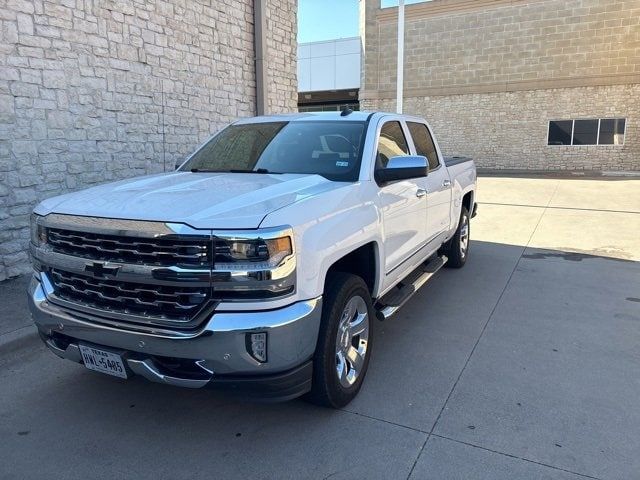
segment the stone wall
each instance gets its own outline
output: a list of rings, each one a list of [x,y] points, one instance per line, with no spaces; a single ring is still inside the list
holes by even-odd
[[[588,171],[640,171],[640,84],[599,87],[590,87],[422,97],[405,98],[404,112],[421,116],[427,119],[437,136],[442,151],[447,155],[473,156],[479,168],[490,169]],[[608,118],[620,116],[623,111],[627,122],[625,146],[547,146],[548,119],[575,118]],[[386,99],[363,104],[365,109],[395,110],[395,100]]]
[[[52,0],[5,0],[0,6],[0,280],[29,270],[26,250],[29,234],[29,212],[39,200],[93,184],[170,169],[207,136],[236,118],[255,114],[255,80],[252,0]],[[272,112],[296,110],[296,0],[267,0],[269,77],[268,104]]]
[[[434,0],[406,7],[404,111],[424,116],[432,123],[446,152],[475,156],[480,167],[547,170],[640,170],[639,90],[640,78],[640,0]],[[363,108],[395,111],[397,8],[379,9],[379,2],[363,0],[366,7],[364,22],[366,55],[361,94]],[[626,142],[624,146],[571,147],[551,147],[546,145],[548,120],[602,117],[627,117]]]
[[[292,112],[297,111],[298,94],[297,67],[297,0],[269,0],[268,4],[273,6],[267,10],[267,38],[268,60],[266,64],[268,78],[266,96],[267,94],[267,113]]]

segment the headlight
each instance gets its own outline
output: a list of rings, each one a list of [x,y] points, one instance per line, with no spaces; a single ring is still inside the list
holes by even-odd
[[[214,262],[217,269],[245,269],[249,268],[254,270],[259,269],[272,268],[277,266],[288,256],[292,255],[292,246],[290,236],[271,239],[256,239],[252,240],[225,238],[216,238],[215,258]]]
[[[31,242],[36,246],[40,246],[46,244],[47,240],[47,236],[46,229],[41,223],[43,217],[32,213],[31,216]]]
[[[216,297],[223,300],[257,300],[278,298],[293,293],[295,286],[295,271],[296,267],[291,228],[279,228],[253,232],[222,233],[216,234],[214,239],[215,249],[213,270],[214,278],[213,290]]]

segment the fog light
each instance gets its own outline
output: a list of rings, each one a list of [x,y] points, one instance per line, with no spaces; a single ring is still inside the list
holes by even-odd
[[[262,363],[267,362],[267,334],[263,332],[264,333],[255,333],[247,334],[247,349],[249,354],[258,361]]]

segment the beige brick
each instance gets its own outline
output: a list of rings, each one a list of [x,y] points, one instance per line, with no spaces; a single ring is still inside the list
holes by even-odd
[[[640,85],[628,85],[559,89],[405,98],[404,112],[422,116],[427,119],[433,128],[445,155],[465,155],[474,157],[479,168],[502,169],[619,171],[640,171],[640,101]],[[625,144],[618,146],[598,146],[580,147],[547,145],[548,120],[580,118],[612,118],[623,117],[627,119]],[[395,100],[364,101],[362,107],[366,109],[395,111]]]
[[[586,0],[478,0],[474,2],[447,0],[452,12],[438,11],[440,0],[406,7],[404,111],[424,116],[432,123],[446,153],[471,155],[476,158],[480,167],[495,168],[550,170],[558,169],[640,171],[640,101],[640,64],[639,49],[640,1]],[[361,109],[395,110],[396,50],[397,19],[373,2],[367,2],[361,29],[365,37],[365,53],[362,72]],[[623,117],[628,119],[625,145],[610,147],[547,147],[546,136],[549,119]]]
[[[102,0],[98,2],[9,0],[0,9],[0,119],[2,134],[0,157],[0,241],[15,239],[10,253],[0,252],[0,279],[29,270],[24,253],[28,242],[28,213],[37,201],[96,183],[157,172],[172,170],[175,160],[182,159],[213,132],[237,118],[255,114],[255,76],[253,42],[253,0],[213,0],[208,2],[161,0]],[[267,1],[269,79],[267,97],[270,112],[288,112],[297,109],[296,66],[296,0],[271,0]]]
[[[426,68],[413,69],[405,73],[406,88],[432,86],[435,80],[433,69],[445,59],[450,68],[449,84],[467,84],[474,71],[478,77],[491,78],[493,82],[508,82],[520,79],[522,73],[531,74],[518,60],[524,55],[533,58],[551,58],[557,69],[547,69],[537,78],[577,77],[594,75],[588,64],[575,64],[576,57],[583,55],[594,61],[614,57],[630,45],[637,45],[637,29],[623,28],[624,24],[640,17],[640,3],[636,0],[617,3],[612,8],[610,0],[576,0],[568,4],[565,0],[545,0],[527,5],[520,1],[495,3],[467,12],[456,10],[449,16],[443,15],[408,16],[406,22],[405,51],[407,64],[425,64]],[[394,88],[396,57],[396,22],[391,20],[376,20],[376,2],[368,2],[364,28],[366,32],[364,67],[364,89],[389,90]],[[617,71],[605,68],[602,74],[611,74]]]

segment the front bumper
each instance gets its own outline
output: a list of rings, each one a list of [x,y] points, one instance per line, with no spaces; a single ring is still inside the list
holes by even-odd
[[[78,343],[85,343],[103,347],[121,355],[131,373],[140,375],[152,381],[178,386],[195,388],[224,386],[248,396],[275,399],[293,398],[307,392],[311,385],[311,359],[315,350],[321,317],[322,297],[300,302],[279,309],[249,312],[215,312],[198,330],[186,332],[138,332],[101,323],[101,319],[82,312],[60,307],[49,300],[47,294],[48,284],[35,275],[29,287],[29,305],[34,321],[45,344],[58,356],[82,363]],[[247,333],[267,332],[267,362],[260,363],[249,354],[247,347]]]

